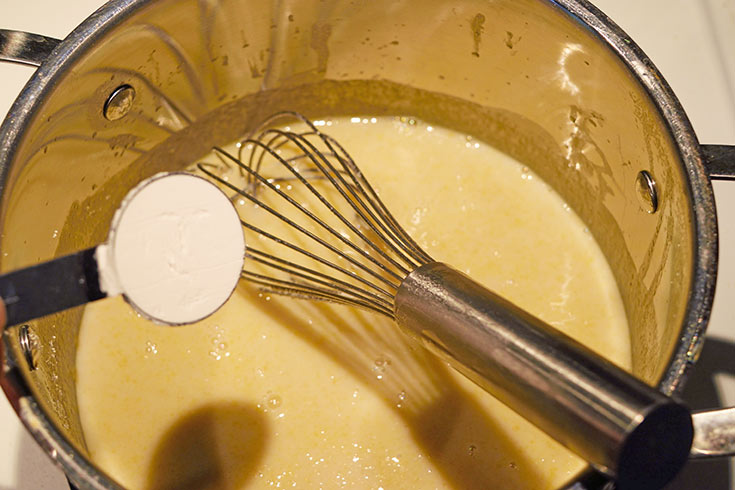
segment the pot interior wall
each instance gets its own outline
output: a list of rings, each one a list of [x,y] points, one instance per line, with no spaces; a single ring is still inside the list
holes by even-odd
[[[634,373],[652,385],[660,381],[679,336],[691,278],[692,244],[691,204],[678,157],[666,128],[646,94],[621,63],[592,33],[552,4],[528,0],[446,2],[437,0],[351,2],[288,0],[281,2],[161,0],[141,3],[121,24],[107,23],[98,37],[70,50],[57,78],[50,82],[26,132],[19,137],[2,202],[2,270],[16,268],[103,242],[113,212],[126,192],[140,180],[159,171],[184,168],[214,145],[232,142],[270,113],[288,108],[313,117],[344,114],[407,114],[470,134],[517,158],[553,186],[588,225],[611,265],[621,291],[631,329]],[[74,388],[76,336],[82,308],[31,323],[38,346],[36,371],[23,370],[33,394],[62,432],[84,453]],[[119,121],[107,121],[102,112],[109,93],[126,83],[137,92],[131,111]],[[657,213],[649,215],[639,199],[635,182],[641,169],[650,172],[657,182],[660,203]],[[6,334],[12,354],[20,359],[15,329]]]

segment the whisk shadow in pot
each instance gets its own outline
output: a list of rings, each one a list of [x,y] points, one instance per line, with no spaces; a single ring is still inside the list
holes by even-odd
[[[489,414],[487,404],[483,405],[468,392],[450,372],[447,365],[395,329],[395,325],[386,319],[324,303],[293,302],[276,296],[265,296],[254,304],[264,312],[357,377],[405,420],[419,446],[426,451],[425,455],[455,488],[478,489],[504,485],[521,485],[523,481],[534,481],[535,475],[526,450],[507,437],[510,428],[501,426]],[[258,296],[253,285],[240,294]],[[502,410],[506,409],[493,400],[490,405]]]

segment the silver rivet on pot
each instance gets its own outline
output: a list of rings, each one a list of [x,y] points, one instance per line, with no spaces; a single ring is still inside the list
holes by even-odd
[[[135,96],[135,89],[131,86],[126,84],[118,87],[110,94],[104,105],[103,111],[104,117],[110,121],[115,121],[124,117],[131,109]]]
[[[37,366],[36,357],[36,341],[31,333],[29,325],[25,324],[20,327],[18,335],[20,346],[30,370],[35,370]]]
[[[647,212],[652,214],[657,211],[659,203],[656,182],[648,171],[643,170],[638,173],[636,184],[636,188],[640,203]]]

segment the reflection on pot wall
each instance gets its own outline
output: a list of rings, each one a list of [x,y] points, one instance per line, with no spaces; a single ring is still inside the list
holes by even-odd
[[[206,153],[212,145],[231,142],[272,112],[284,109],[297,110],[311,117],[344,114],[390,114],[411,115],[473,135],[514,156],[551,184],[587,223],[614,269],[632,328],[634,372],[653,385],[664,375],[683,320],[692,268],[690,200],[669,134],[643,89],[598,39],[555,7],[528,0],[518,1],[325,2],[286,1],[263,3],[228,0],[218,2],[162,0],[148,3],[92,42],[74,48],[15,151],[3,198],[3,269],[16,268],[104,241],[111,215],[126,192],[140,180],[162,170],[180,169]],[[81,308],[33,323],[41,346],[37,371],[25,373],[37,398],[73,440],[83,447],[74,393],[75,339]],[[133,87],[136,93],[129,112],[118,120],[106,120],[103,109],[110,94],[124,84]],[[648,170],[657,183],[659,210],[651,215],[638,200],[636,182],[640,170]]]

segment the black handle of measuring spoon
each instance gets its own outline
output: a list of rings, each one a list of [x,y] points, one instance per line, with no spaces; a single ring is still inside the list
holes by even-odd
[[[23,269],[16,270],[0,276],[0,296],[5,304],[7,315],[7,325],[11,326],[106,297],[100,289],[97,262],[95,256],[96,246],[70,255],[64,256]]]

